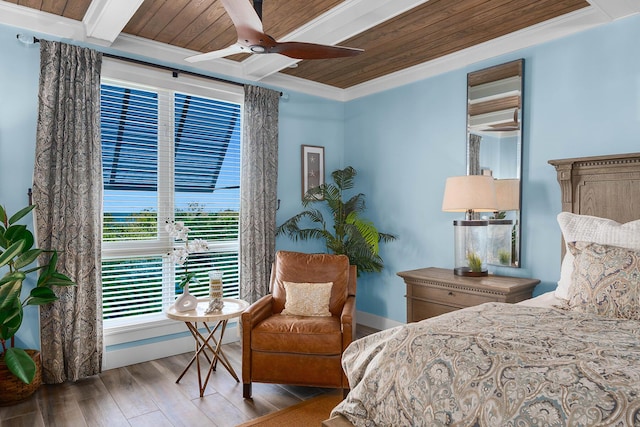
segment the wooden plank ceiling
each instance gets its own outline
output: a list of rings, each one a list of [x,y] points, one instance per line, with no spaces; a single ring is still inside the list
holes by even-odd
[[[345,46],[361,48],[366,51],[357,57],[325,60],[300,61],[297,68],[287,68],[280,72],[344,89],[459,51],[589,6],[587,0],[431,0],[340,43]],[[218,0],[145,0],[124,28],[124,33],[200,52],[206,52],[226,47],[236,42],[236,33],[231,21]],[[265,0],[263,8],[263,25],[266,33],[278,40],[308,22],[340,4],[343,0]],[[10,0],[8,2],[81,21],[92,0]],[[249,55],[236,55],[228,59],[244,61]]]

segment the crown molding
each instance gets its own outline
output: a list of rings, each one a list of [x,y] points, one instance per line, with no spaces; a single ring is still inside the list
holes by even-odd
[[[600,10],[604,14],[608,16],[610,20],[614,20],[640,12],[640,0],[587,0],[592,6]]]

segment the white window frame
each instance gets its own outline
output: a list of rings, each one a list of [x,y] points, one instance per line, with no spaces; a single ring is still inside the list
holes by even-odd
[[[168,71],[149,66],[139,65],[104,57],[101,75],[102,83],[137,87],[144,90],[181,92],[240,104],[242,115],[244,107],[244,92],[242,87],[234,85],[221,83],[209,79],[188,75],[179,75],[177,79]],[[185,332],[184,324],[166,318],[164,314],[159,313],[139,317],[135,324],[125,319],[108,319],[103,322],[104,343],[105,347],[130,343]],[[159,227],[159,238],[153,241],[139,242],[133,249],[129,243],[117,242],[104,242],[102,246],[102,255],[104,259],[129,256],[152,255],[155,250],[159,256],[166,252],[166,248],[172,244],[171,239],[163,227]],[[239,243],[224,242],[217,245],[209,245],[212,251],[239,251]],[[173,138],[173,124],[160,123],[159,138]],[[164,105],[172,105],[174,100],[164,100],[159,96],[159,109]],[[173,212],[159,212],[158,218],[173,218]],[[173,164],[173,158],[167,163],[159,158],[159,164]],[[158,195],[165,197],[173,197],[172,191],[170,195]],[[167,188],[174,188],[171,184]]]

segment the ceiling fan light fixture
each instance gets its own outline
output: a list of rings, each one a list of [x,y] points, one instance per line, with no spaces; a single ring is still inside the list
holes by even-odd
[[[249,46],[252,53],[258,53],[258,54],[262,53],[266,53],[266,49],[264,46],[258,45]]]

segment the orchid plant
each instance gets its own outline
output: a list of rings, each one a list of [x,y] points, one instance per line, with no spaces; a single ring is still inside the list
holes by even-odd
[[[178,285],[181,289],[195,277],[197,273],[188,271],[188,265],[189,255],[193,253],[204,252],[208,251],[208,243],[202,239],[194,239],[189,242],[189,232],[192,230],[181,221],[167,220],[165,228],[169,235],[177,241],[183,241],[185,244],[174,248],[168,254],[169,258],[173,263],[184,266],[185,274]]]

